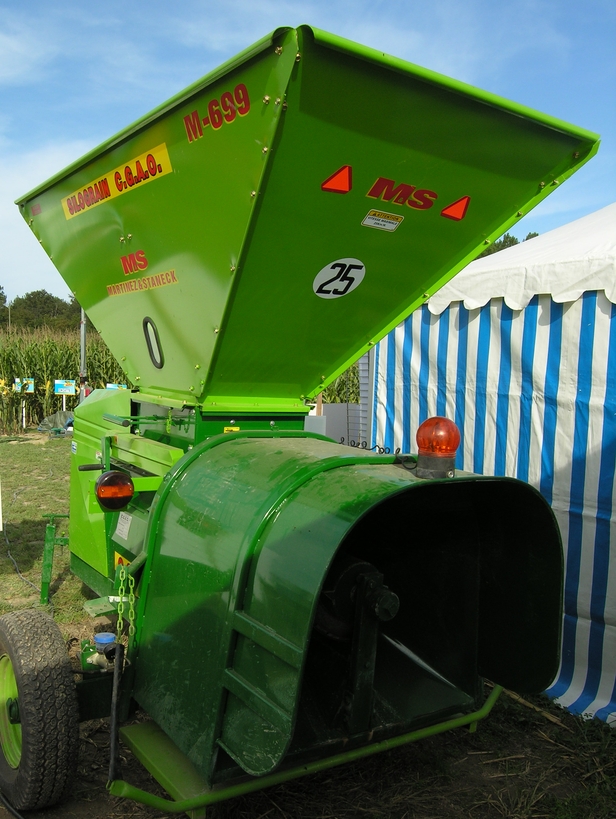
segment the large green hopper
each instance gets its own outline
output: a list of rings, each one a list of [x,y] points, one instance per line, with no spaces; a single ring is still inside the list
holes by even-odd
[[[20,200],[23,216],[131,379],[144,392],[198,404],[208,411],[293,410],[315,394],[587,160],[597,150],[597,136],[457,82],[315,29],[279,29]]]
[[[502,686],[536,692],[548,686],[558,667],[562,571],[561,540],[550,508],[534,489],[517,481],[458,473],[454,467],[457,430],[444,419],[431,419],[420,428],[418,457],[348,448],[303,429],[307,401],[590,158],[599,146],[595,135],[476,89],[312,28],[279,29],[18,201],[23,216],[127,373],[133,390],[94,392],[77,407],[72,448],[70,544],[72,570],[99,596],[85,605],[92,614],[119,615],[116,632],[81,646],[82,673],[75,690],[60,637],[48,636],[53,663],[41,663],[28,633],[54,627],[37,612],[0,617],[0,788],[18,807],[35,808],[57,801],[70,779],[77,720],[111,714],[110,792],[198,818],[208,804],[462,725],[473,726],[488,713]],[[170,803],[123,782],[116,766],[118,727],[137,704],[148,717],[118,732],[173,798]],[[35,759],[46,759],[44,791],[33,791]],[[42,706],[30,696],[40,673],[55,684],[41,687]],[[43,563],[49,573],[55,538],[50,525]],[[484,702],[482,677],[496,684]]]

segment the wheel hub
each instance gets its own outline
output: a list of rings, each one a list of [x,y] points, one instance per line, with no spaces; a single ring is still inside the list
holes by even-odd
[[[7,654],[0,656],[0,743],[3,754],[9,766],[16,769],[21,762],[22,742],[22,730],[20,722],[17,685],[12,663]]]
[[[13,725],[20,724],[21,722],[19,710],[19,706],[18,699],[9,698],[6,703],[8,715],[9,722]]]

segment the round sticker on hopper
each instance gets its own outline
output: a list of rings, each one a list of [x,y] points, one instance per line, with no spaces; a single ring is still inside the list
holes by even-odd
[[[359,286],[365,276],[365,265],[359,259],[351,258],[341,258],[327,265],[317,274],[313,282],[313,290],[316,295],[325,299],[334,299],[347,295]]]

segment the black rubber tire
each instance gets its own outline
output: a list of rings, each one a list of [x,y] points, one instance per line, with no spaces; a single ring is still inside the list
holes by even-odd
[[[79,739],[79,722],[75,683],[65,644],[58,627],[48,615],[35,609],[9,613],[0,618],[0,657],[7,655],[12,664],[18,691],[19,712],[22,732],[21,743],[21,758],[16,769],[8,764],[4,751],[0,752],[0,790],[17,810],[37,809],[55,804],[67,795],[76,773]],[[6,708],[6,703],[0,703],[0,708]]]

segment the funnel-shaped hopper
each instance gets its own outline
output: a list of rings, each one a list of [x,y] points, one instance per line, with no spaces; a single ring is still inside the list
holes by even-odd
[[[295,29],[280,29],[20,200],[19,205],[37,237],[131,379],[145,394],[201,405],[205,411],[296,411],[323,387],[594,154],[598,145],[595,135],[404,62],[305,26]]]

